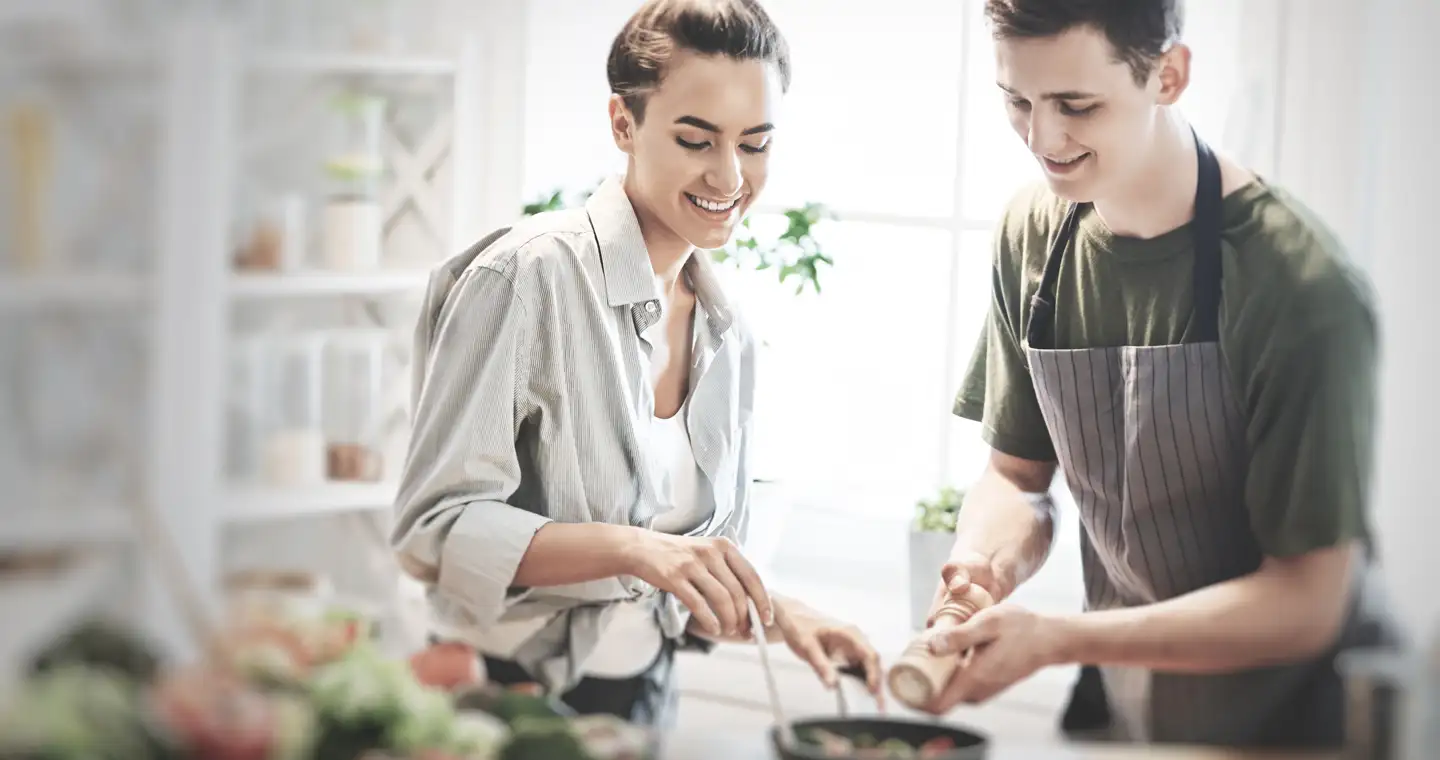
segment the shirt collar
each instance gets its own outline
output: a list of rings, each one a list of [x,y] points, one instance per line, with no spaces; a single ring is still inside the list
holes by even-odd
[[[634,208],[624,190],[621,177],[609,177],[584,204],[596,236],[609,305],[613,307],[658,301],[659,295],[649,257]],[[727,331],[733,322],[730,307],[708,252],[696,249],[687,261],[684,271],[713,328],[720,333]]]

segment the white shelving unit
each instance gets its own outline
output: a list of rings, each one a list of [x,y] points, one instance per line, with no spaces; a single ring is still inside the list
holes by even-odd
[[[394,270],[354,274],[309,272],[290,274],[235,274],[230,281],[230,294],[233,298],[251,300],[325,296],[376,296],[423,293],[430,274],[427,270],[406,271]]]
[[[235,199],[242,166],[241,122],[244,86],[257,78],[376,80],[390,78],[449,88],[447,167],[450,177],[443,203],[455,210],[439,233],[433,264],[465,245],[506,210],[520,208],[518,161],[509,147],[490,147],[491,123],[515,120],[514,65],[495,67],[494,46],[510,50],[515,26],[495,28],[485,22],[491,8],[460,13],[460,44],[451,56],[389,57],[375,55],[258,53],[244,49],[236,23],[216,15],[215,6],[204,2],[168,19],[153,51],[141,45],[99,43],[87,51],[23,55],[16,70],[53,70],[68,76],[103,76],[116,69],[153,78],[158,94],[159,166],[143,168],[157,185],[155,237],[145,274],[0,274],[0,321],[18,313],[59,309],[107,314],[129,307],[145,327],[147,384],[136,404],[145,411],[145,437],[134,442],[144,485],[135,493],[117,493],[111,502],[72,510],[11,508],[0,519],[0,549],[81,548],[84,559],[65,571],[22,582],[0,580],[0,618],[24,624],[0,626],[0,694],[31,653],[82,614],[122,598],[139,601],[128,606],[129,620],[180,658],[196,652],[182,618],[153,562],[126,563],[150,554],[137,540],[132,507],[137,498],[152,508],[177,545],[181,561],[213,605],[218,603],[225,537],[230,530],[289,518],[388,511],[396,488],[394,482],[346,483],[282,490],[235,485],[227,480],[225,442],[231,346],[240,336],[233,313],[245,306],[280,309],[316,301],[360,303],[421,297],[428,281],[428,269],[272,274],[238,273],[232,269]],[[502,117],[489,113],[497,103],[508,109]]]
[[[143,276],[120,274],[78,274],[39,273],[31,275],[9,276],[0,277],[0,312],[25,311],[55,307],[90,307],[133,306],[145,303],[148,298],[149,281]]]
[[[313,516],[341,512],[389,510],[392,505],[398,484],[392,481],[374,483],[332,483],[304,488],[278,489],[259,487],[239,487],[230,491],[224,501],[222,517],[228,524],[241,524],[300,516]]]

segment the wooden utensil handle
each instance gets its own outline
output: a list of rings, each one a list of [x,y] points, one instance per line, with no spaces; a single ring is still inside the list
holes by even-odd
[[[890,691],[903,704],[913,709],[923,709],[936,698],[969,652],[960,656],[950,655],[937,656],[930,652],[927,644],[928,632],[913,641],[890,669],[887,681]],[[990,594],[980,586],[972,584],[961,598],[948,600],[937,612],[930,631],[953,627],[967,620],[978,611],[995,603]]]

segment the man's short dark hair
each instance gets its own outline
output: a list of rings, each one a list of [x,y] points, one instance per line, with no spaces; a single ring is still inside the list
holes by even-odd
[[[662,82],[669,62],[678,51],[686,50],[703,55],[721,55],[737,60],[760,60],[777,66],[783,90],[788,90],[791,75],[788,45],[769,16],[756,0],[648,0],[629,20],[614,40],[607,60],[607,75],[612,93],[620,95],[637,120],[643,120],[647,96]]]
[[[1184,0],[986,0],[985,10],[996,39],[1053,37],[1075,27],[1088,26],[1104,34],[1115,52],[1118,60],[1129,65],[1138,84],[1143,84],[1153,71],[1155,61],[1182,35]]]

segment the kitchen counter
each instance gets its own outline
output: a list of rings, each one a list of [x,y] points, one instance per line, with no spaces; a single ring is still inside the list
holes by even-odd
[[[1124,746],[1101,744],[1064,744],[1046,743],[1028,744],[1016,742],[993,745],[986,760],[1283,760],[1341,760],[1341,752],[1315,752],[1309,753],[1230,750],[1192,747]],[[662,753],[662,760],[773,760],[776,756],[765,734],[750,735],[734,731],[692,731],[670,735]]]

